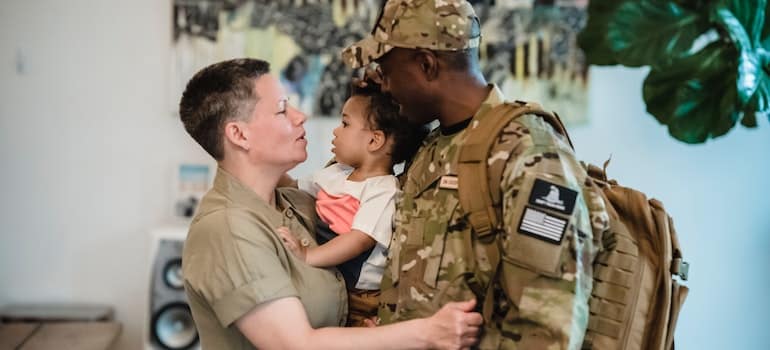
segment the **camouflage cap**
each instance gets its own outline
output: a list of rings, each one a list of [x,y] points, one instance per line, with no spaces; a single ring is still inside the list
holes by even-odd
[[[480,42],[480,26],[479,21],[471,4],[464,0],[388,0],[384,6],[370,36],[354,44],[343,50],[342,55],[344,63],[354,68],[362,67],[381,57],[394,47],[411,48],[422,48],[443,51],[455,51],[478,47]]]

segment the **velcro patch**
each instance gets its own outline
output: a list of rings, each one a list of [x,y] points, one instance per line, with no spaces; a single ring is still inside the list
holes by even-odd
[[[564,219],[528,206],[523,214],[518,228],[518,232],[543,240],[550,243],[560,244],[566,230],[568,221]]]
[[[573,211],[578,193],[572,189],[543,180],[539,178],[535,180],[529,199],[529,204],[539,207],[556,211],[564,214],[571,215]]]
[[[458,189],[458,177],[456,176],[450,175],[446,175],[441,177],[439,184],[439,188],[446,189]]]

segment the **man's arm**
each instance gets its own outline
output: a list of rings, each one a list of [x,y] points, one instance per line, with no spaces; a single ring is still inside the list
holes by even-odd
[[[472,311],[475,306],[475,300],[449,303],[429,318],[417,319],[386,326],[367,328],[363,327],[349,328],[327,328],[313,329],[310,325],[302,305],[296,297],[287,297],[260,304],[235,322],[236,327],[256,348],[275,349],[329,349],[350,350],[369,349],[375,350],[398,349],[468,349],[477,342],[477,333],[482,320],[480,315]]]
[[[505,317],[513,322],[503,323],[503,331],[519,334],[545,334],[540,339],[541,344],[554,345],[564,349],[580,348],[587,325],[591,281],[592,275],[590,266],[595,252],[591,236],[592,230],[589,214],[582,190],[584,177],[580,172],[580,166],[571,151],[555,146],[544,148],[541,143],[536,153],[531,151],[534,146],[531,137],[521,137],[517,154],[523,155],[507,160],[501,183],[504,225],[506,237],[501,254],[505,256],[500,269],[506,280],[517,282],[504,284],[510,303],[517,306]],[[535,341],[524,336],[519,342]]]

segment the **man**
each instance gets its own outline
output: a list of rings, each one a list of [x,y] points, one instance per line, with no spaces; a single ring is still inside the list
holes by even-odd
[[[370,36],[342,51],[343,61],[354,68],[369,66],[366,73],[400,104],[402,114],[415,121],[426,123],[437,119],[441,125],[431,133],[407,170],[402,199],[397,205],[396,226],[386,273],[383,280],[379,314],[382,323],[386,324],[431,314],[444,303],[476,296],[481,306],[487,294],[479,281],[492,279],[491,315],[486,319],[479,349],[579,349],[582,343],[588,320],[588,300],[592,286],[592,265],[601,235],[607,228],[607,216],[603,203],[575,157],[567,141],[539,117],[528,115],[515,119],[498,135],[488,135],[496,140],[487,165],[504,167],[499,189],[502,194],[502,226],[492,231],[499,235],[501,264],[493,266],[490,262],[499,261],[490,257],[459,203],[457,184],[458,153],[466,137],[467,129],[476,127],[505,99],[497,86],[488,85],[479,68],[480,23],[470,3],[459,0],[392,0],[386,2]],[[496,153],[506,143],[513,143],[512,152]]]

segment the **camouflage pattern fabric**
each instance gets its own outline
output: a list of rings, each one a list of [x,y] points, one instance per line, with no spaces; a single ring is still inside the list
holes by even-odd
[[[372,35],[346,48],[342,53],[343,61],[353,68],[360,68],[381,57],[394,47],[410,48],[414,49],[421,48],[442,51],[455,51],[478,47],[480,43],[480,34],[478,18],[475,13],[471,4],[463,0],[389,0],[385,4],[381,14],[372,31]]]
[[[502,261],[495,279],[492,321],[485,324],[479,349],[580,349],[588,320],[588,301],[592,287],[592,263],[600,246],[601,235],[608,229],[608,217],[601,197],[563,138],[538,116],[525,115],[512,121],[497,138],[488,162],[491,167],[505,161],[501,189],[503,197],[503,231],[498,241]],[[477,297],[480,305],[485,297],[473,292],[469,279],[481,273],[491,279],[493,270],[484,248],[469,224],[459,203],[457,190],[451,179],[456,173],[459,150],[465,139],[466,130],[453,135],[443,135],[435,129],[420,150],[408,171],[395,217],[396,230],[391,243],[389,260],[382,283],[379,316],[384,324],[433,315],[444,303]],[[468,127],[475,128],[493,107],[504,101],[498,87],[494,87]],[[500,148],[513,149],[512,153],[500,152]],[[514,143],[514,147],[499,147],[506,143]]]

